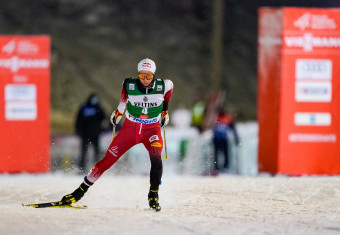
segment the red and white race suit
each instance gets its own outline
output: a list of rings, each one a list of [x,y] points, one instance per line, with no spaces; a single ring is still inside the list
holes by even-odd
[[[150,182],[151,188],[158,188],[162,175],[162,163],[161,154],[163,146],[163,141],[159,122],[147,124],[136,121],[135,122],[131,119],[126,118],[122,127],[118,134],[116,135],[108,148],[104,158],[96,164],[85,179],[85,183],[89,186],[91,185],[108,169],[128,150],[136,144],[143,143],[149,154],[151,163],[150,178]],[[163,111],[167,111],[169,102],[173,91],[173,83],[169,80],[165,80],[165,87],[163,107]],[[129,97],[123,82],[123,87],[121,96],[121,100],[118,108],[120,112],[124,111]],[[152,89],[152,83],[147,88],[140,86],[137,88],[147,97],[151,87]],[[127,111],[126,115],[130,115]]]

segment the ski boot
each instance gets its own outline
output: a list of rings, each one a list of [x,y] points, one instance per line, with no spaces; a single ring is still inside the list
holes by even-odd
[[[153,190],[151,188],[148,194],[148,196],[149,204],[150,208],[156,211],[160,211],[161,209],[161,208],[158,202],[158,190]]]
[[[72,193],[64,196],[61,200],[62,201],[64,205],[68,205],[72,203],[74,203],[80,200],[84,195],[87,191],[89,187],[85,184],[83,183]]]

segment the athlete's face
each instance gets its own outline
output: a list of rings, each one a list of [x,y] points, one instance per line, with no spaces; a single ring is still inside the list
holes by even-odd
[[[138,77],[141,82],[145,87],[149,85],[151,83],[154,76],[150,71],[145,71],[143,70],[138,73]]]

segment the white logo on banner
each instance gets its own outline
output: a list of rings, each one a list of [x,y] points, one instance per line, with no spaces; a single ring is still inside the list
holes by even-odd
[[[335,143],[337,138],[336,134],[316,134],[298,133],[293,133],[289,135],[288,138],[290,142],[313,142],[317,143],[326,142],[331,142]]]
[[[35,101],[36,99],[36,85],[31,84],[23,85],[13,84],[9,84],[5,86],[5,101]]]
[[[35,120],[37,117],[37,104],[34,102],[6,102],[5,109],[5,116],[6,120],[13,121]]]
[[[327,80],[331,80],[332,78],[332,61],[328,59],[297,59],[296,62],[296,78],[299,79],[314,79]]]
[[[305,82],[297,81],[295,85],[295,100],[298,102],[330,102],[331,100],[332,94],[331,90],[332,86],[331,82]]]
[[[47,59],[22,59],[16,56],[13,56],[13,57],[6,59],[0,59],[0,68],[5,68],[9,69],[13,72],[16,72],[20,70],[21,69],[45,69],[49,67],[49,60]]]
[[[35,44],[28,40],[20,40],[16,42],[17,41],[12,40],[2,47],[2,51],[8,54],[12,54],[15,51],[15,49],[18,54],[23,54],[28,55],[26,54],[33,55],[39,53],[39,46],[36,44]]]
[[[7,43],[7,44],[2,47],[2,51],[8,54],[9,54],[13,53],[16,47],[15,41],[13,40]]]
[[[329,113],[314,113],[300,112],[296,112],[294,116],[294,121],[295,125],[300,126],[330,126],[331,124],[331,114]]]
[[[37,90],[36,85],[32,84],[19,85],[17,84],[9,84],[5,86],[5,116],[6,120],[14,121],[16,120],[20,121],[27,120],[35,120],[37,117],[37,105],[36,101],[37,97]]]
[[[308,12],[307,12],[304,14],[298,19],[294,22],[294,26],[300,28],[301,30],[305,30],[306,28],[317,29],[336,29],[337,27],[336,23],[335,23],[334,19],[330,18],[326,15],[325,14],[319,15],[315,15]]]
[[[285,44],[289,47],[296,47],[303,48],[305,52],[306,51],[311,51],[316,47],[323,48],[321,47],[330,48],[335,48],[340,47],[340,37],[336,37],[316,36],[318,37],[312,36],[314,35],[310,33],[306,33],[302,36],[296,36],[298,37],[289,36],[285,36],[284,38]]]

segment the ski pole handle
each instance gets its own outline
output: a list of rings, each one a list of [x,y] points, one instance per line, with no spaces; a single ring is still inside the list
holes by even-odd
[[[165,127],[163,127],[164,142],[165,150],[165,154],[164,159],[167,160],[168,160],[168,159],[167,149],[166,142]]]
[[[115,127],[117,126],[113,125],[112,139],[112,142],[115,136]]]

